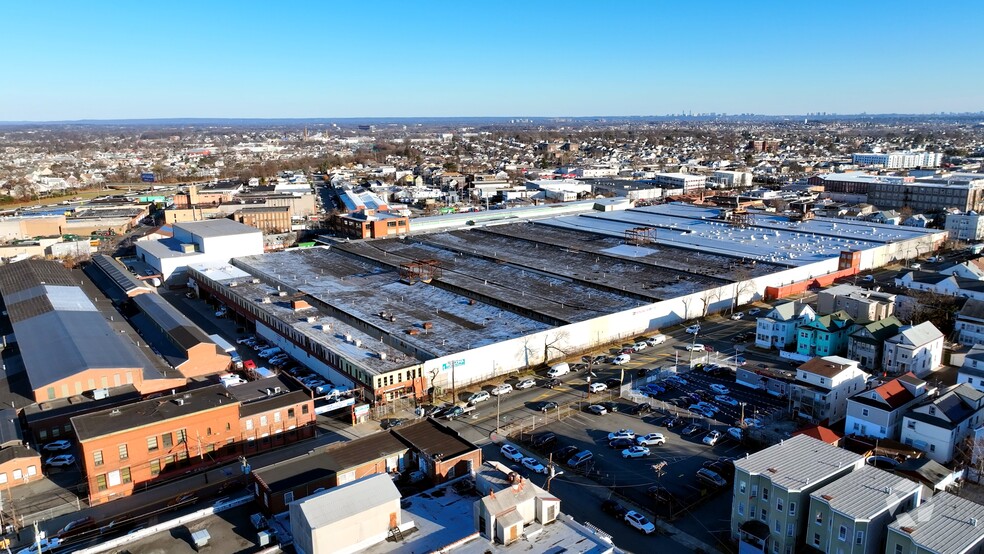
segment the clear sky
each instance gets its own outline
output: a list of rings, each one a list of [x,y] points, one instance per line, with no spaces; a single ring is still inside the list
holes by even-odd
[[[328,1],[11,1],[0,4],[0,121],[188,117],[328,117],[525,116],[655,115],[697,112],[785,114],[884,112],[915,113],[984,111],[984,35],[978,26],[984,18],[984,1],[696,0],[661,1],[567,0]]]

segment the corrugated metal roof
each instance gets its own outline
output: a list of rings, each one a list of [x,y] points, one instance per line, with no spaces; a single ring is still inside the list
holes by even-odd
[[[384,473],[363,478],[297,501],[296,507],[302,514],[309,529],[317,529],[344,520],[378,506],[402,499],[401,495],[390,477]]]
[[[945,492],[939,492],[927,502],[909,512],[901,514],[889,526],[889,531],[910,537],[913,542],[929,551],[941,554],[959,554],[968,551],[984,539],[984,506]]]
[[[855,520],[869,520],[911,495],[920,489],[921,485],[906,478],[866,465],[861,468],[811,493],[811,501],[825,502],[833,509]]]
[[[183,349],[188,350],[200,344],[214,344],[205,332],[169,303],[157,294],[144,294],[133,297],[133,302],[145,313]]]
[[[775,485],[794,491],[803,489],[809,485],[842,470],[847,466],[864,462],[862,456],[831,445],[806,435],[797,435],[778,444],[735,461],[735,467],[751,474],[768,476]]]
[[[225,218],[217,218],[215,219],[191,222],[173,223],[174,231],[183,230],[194,235],[205,238],[214,237],[222,237],[231,235],[260,233],[261,231],[256,228]]]
[[[117,285],[124,293],[128,293],[134,290],[152,290],[144,282],[138,279],[113,258],[104,254],[95,254],[92,258],[93,264],[97,267]]]
[[[0,294],[6,298],[9,294],[43,284],[51,285],[72,286],[78,284],[69,271],[59,263],[42,260],[26,260],[0,267]]]

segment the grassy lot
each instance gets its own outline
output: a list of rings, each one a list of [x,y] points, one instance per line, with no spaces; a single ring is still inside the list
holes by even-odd
[[[65,201],[72,201],[76,199],[87,200],[101,196],[126,192],[129,190],[137,191],[147,189],[148,185],[145,183],[133,183],[124,185],[118,184],[111,185],[112,188],[106,189],[95,189],[79,191],[74,191],[68,194],[57,196],[47,196],[36,199],[30,199],[18,202],[4,203],[0,204],[0,208],[6,209],[27,207],[39,205],[52,204],[56,204]]]

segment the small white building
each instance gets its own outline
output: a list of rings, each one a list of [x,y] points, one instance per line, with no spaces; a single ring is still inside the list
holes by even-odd
[[[893,373],[905,373],[911,371],[919,377],[923,377],[941,365],[944,340],[943,335],[931,322],[927,321],[917,325],[903,327],[899,334],[886,340],[883,347],[882,366],[885,371]]]
[[[749,187],[753,186],[753,174],[750,172],[744,172],[720,170],[713,172],[711,178],[712,182],[719,186],[731,188],[744,187]]]
[[[496,471],[488,471],[483,468],[476,481],[476,486],[482,497],[474,503],[473,515],[476,528],[481,536],[496,544],[507,545],[522,539],[524,535],[538,528],[554,522],[560,516],[560,500],[532,482],[500,465],[493,465]]]
[[[816,357],[799,366],[796,373],[796,380],[791,387],[791,395],[792,409],[801,417],[828,426],[844,419],[847,413],[847,405],[849,397],[865,388],[868,375],[859,367],[858,362],[838,356]]]
[[[964,357],[964,361],[958,372],[956,384],[964,383],[971,386],[980,391],[984,392],[984,344],[975,344]]]
[[[148,241],[137,241],[136,246],[136,256],[141,260],[157,270],[166,281],[173,277],[180,278],[190,264],[199,264],[213,262],[226,262],[232,258],[260,254],[264,252],[262,230],[225,218],[172,224],[173,237]]]
[[[807,303],[787,302],[776,306],[763,317],[757,319],[755,343],[757,347],[782,349],[795,343],[798,326],[808,323],[816,319],[816,313]]]
[[[682,188],[685,194],[704,189],[706,182],[706,177],[702,175],[697,175],[677,172],[675,173],[656,173],[654,178],[655,184],[676,188]]]
[[[347,483],[289,504],[290,524],[295,548],[298,554],[344,554],[358,552],[385,540],[394,528],[400,528],[402,532],[413,526],[412,522],[402,522],[401,495],[388,474],[376,474],[371,476]]]
[[[930,402],[912,409],[904,416],[900,439],[903,443],[925,452],[928,457],[942,464],[949,463],[954,457],[957,445],[973,433],[976,428],[980,426],[984,417],[984,393],[967,384],[958,384],[951,387]]]

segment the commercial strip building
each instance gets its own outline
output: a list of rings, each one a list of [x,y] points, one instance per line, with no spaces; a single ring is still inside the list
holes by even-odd
[[[391,240],[337,242],[328,246],[237,258],[229,263],[193,266],[188,276],[200,293],[216,298],[247,324],[255,325],[258,333],[334,382],[351,380],[376,402],[448,391],[594,347],[761,298],[769,286],[806,287],[820,276],[875,267],[896,258],[911,241],[933,249],[944,234],[923,230],[817,219],[794,223],[781,216],[755,215],[752,226],[735,225],[716,209],[672,204],[651,207],[601,211],[522,224],[505,224]]]

